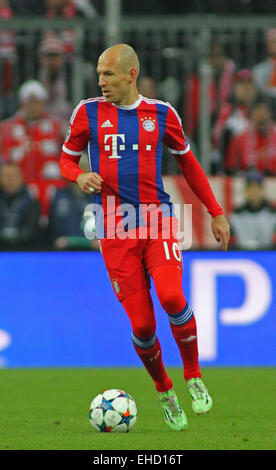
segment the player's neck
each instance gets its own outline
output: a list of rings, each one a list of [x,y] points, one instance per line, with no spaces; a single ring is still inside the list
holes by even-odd
[[[136,88],[135,90],[132,91],[126,96],[118,103],[114,103],[115,105],[120,106],[131,106],[138,102],[140,97],[138,92]]]

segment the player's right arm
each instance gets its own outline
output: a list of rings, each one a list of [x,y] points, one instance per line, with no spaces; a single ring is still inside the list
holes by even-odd
[[[82,190],[88,194],[92,194],[89,188],[93,188],[96,194],[101,191],[101,185],[103,181],[100,175],[94,172],[86,172],[80,168],[79,163],[82,154],[90,138],[90,134],[89,123],[84,102],[80,102],[73,112],[71,117],[67,134],[63,145],[59,163],[61,173],[64,178],[70,181],[76,182]]]
[[[211,229],[216,240],[221,243],[223,250],[227,250],[230,234],[230,226],[223,213],[223,209],[219,205],[213,193],[207,177],[192,151],[183,130],[181,120],[174,108],[170,107],[168,110],[166,125],[166,130],[164,140],[170,151],[174,156],[177,161],[182,174],[199,200],[204,204],[212,218],[211,225]]]

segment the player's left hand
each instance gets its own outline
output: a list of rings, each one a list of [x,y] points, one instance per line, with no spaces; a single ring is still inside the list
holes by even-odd
[[[227,251],[230,237],[230,226],[227,220],[224,215],[218,215],[220,216],[213,217],[212,220],[211,227],[213,234],[215,238],[218,242],[221,242],[221,244],[223,251]]]

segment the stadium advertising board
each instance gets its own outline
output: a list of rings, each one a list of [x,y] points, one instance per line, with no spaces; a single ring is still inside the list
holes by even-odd
[[[100,252],[78,252],[52,253],[1,253],[0,289],[1,293],[0,334],[0,367],[125,366],[141,366],[132,344],[130,324],[121,305],[117,300],[113,291]],[[184,273],[183,278],[184,293],[194,310],[198,325],[200,360],[202,365],[231,366],[276,365],[276,327],[275,316],[276,252],[185,252],[183,254]],[[157,320],[157,333],[162,346],[164,361],[167,366],[180,366],[181,362],[177,347],[172,337],[166,313],[161,307],[152,285],[152,292]]]

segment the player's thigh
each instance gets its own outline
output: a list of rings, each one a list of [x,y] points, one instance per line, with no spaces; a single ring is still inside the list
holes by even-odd
[[[180,245],[176,237],[172,236],[167,239],[158,238],[149,240],[146,246],[144,254],[144,260],[146,268],[150,275],[151,275],[156,268],[160,266],[176,266],[182,271],[182,253]]]
[[[166,312],[170,314],[174,314],[180,312],[184,308],[186,304],[186,300],[184,295],[182,283],[182,269],[176,264],[172,264],[170,265],[162,265],[157,267],[153,270],[152,275],[153,280],[158,298],[162,306]]]
[[[119,239],[101,239],[101,250],[108,273],[115,293],[120,302],[124,299],[149,286],[149,279],[142,259],[143,245],[138,239],[127,239],[123,240]]]

